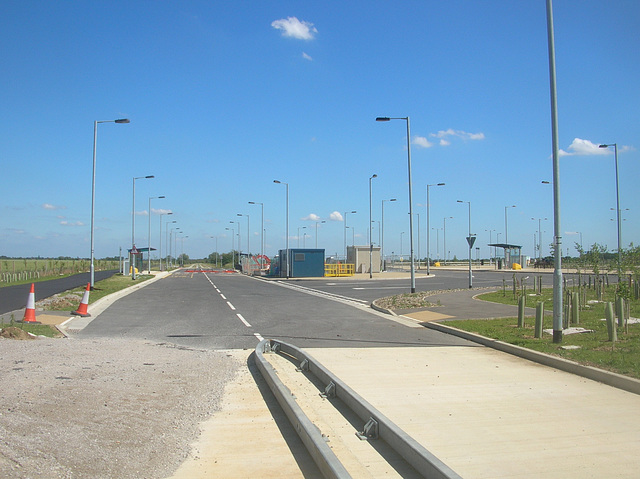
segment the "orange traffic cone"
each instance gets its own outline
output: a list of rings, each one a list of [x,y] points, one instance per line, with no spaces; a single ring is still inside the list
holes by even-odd
[[[35,292],[34,283],[32,283],[31,286],[23,319],[23,322],[29,322],[36,323],[35,304]]]
[[[77,315],[83,317],[87,317],[91,316],[87,311],[90,291],[91,287],[90,283],[88,283],[79,307],[76,311],[72,311],[71,314]]]

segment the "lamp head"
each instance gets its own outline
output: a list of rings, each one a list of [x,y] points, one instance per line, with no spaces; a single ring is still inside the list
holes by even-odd
[[[435,186],[443,186],[446,184],[444,183],[439,183]]]
[[[391,121],[389,117],[378,117],[377,116],[376,121],[381,122]]]
[[[130,120],[125,118],[126,119],[117,119],[113,122],[117,123],[126,124],[130,123]]]
[[[146,179],[149,179],[154,178],[154,175],[150,175],[148,176],[143,177]]]
[[[279,184],[282,182],[278,180],[274,180],[273,182]]]

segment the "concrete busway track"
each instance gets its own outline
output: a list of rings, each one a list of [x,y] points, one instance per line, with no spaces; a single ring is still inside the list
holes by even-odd
[[[456,479],[461,477],[390,420],[310,355],[290,344],[273,340],[263,340],[255,347],[256,363],[273,393],[321,471],[326,478],[375,477],[426,477],[436,479]]]

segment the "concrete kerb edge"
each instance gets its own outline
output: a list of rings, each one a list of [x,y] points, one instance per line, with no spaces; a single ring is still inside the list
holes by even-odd
[[[585,366],[572,361],[489,338],[435,322],[422,323],[425,327],[466,339],[491,348],[560,370],[608,385],[631,393],[640,395],[640,380],[589,366]]]
[[[154,282],[164,278],[172,274],[176,270],[168,272],[162,272],[158,273],[152,278],[101,298],[88,306],[88,313],[92,316],[84,318],[76,316],[73,316],[56,328],[67,338],[69,337],[65,330],[72,329],[82,329],[111,305],[115,301]],[[80,328],[72,326],[76,323],[84,324]]]
[[[293,397],[290,390],[286,387],[278,377],[273,367],[264,357],[263,352],[270,349],[271,340],[262,340],[255,348],[255,362],[257,366],[272,392],[304,444],[309,453],[325,478],[348,479],[350,475],[325,441],[320,432],[304,413]]]
[[[364,423],[368,420],[374,418],[378,423],[379,437],[384,440],[424,477],[443,479],[460,479],[460,476],[386,417],[332,373],[310,355],[290,344],[274,340],[263,340],[256,349],[256,357],[266,362],[266,368],[271,374],[276,375],[274,369],[261,355],[264,350],[271,349],[271,343],[277,343],[280,347],[280,351],[301,361],[306,360],[309,366],[308,371],[325,384],[333,383],[335,387],[335,396],[342,400]],[[291,392],[280,381],[276,376],[275,380],[281,384],[282,389],[277,392],[287,400],[287,405],[293,401],[295,408],[300,408],[291,397]],[[319,434],[318,429],[309,421],[311,430],[305,432],[309,434],[314,433]],[[298,431],[300,423],[292,422]],[[262,375],[266,372],[261,369]],[[300,410],[301,414],[305,414]]]

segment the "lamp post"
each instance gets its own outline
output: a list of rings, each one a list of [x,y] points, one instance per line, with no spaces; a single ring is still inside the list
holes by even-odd
[[[168,225],[170,224],[177,223],[177,221],[173,220],[175,221],[168,221],[165,225],[165,240],[167,244],[166,248],[168,254],[166,256],[165,260],[165,264],[167,268],[168,271],[169,269],[170,253],[170,242],[168,234],[169,233],[169,229]]]
[[[621,269],[622,262],[621,259],[622,244],[621,235],[621,211],[620,207],[619,184],[618,154],[617,143],[616,142],[611,144],[600,144],[598,148],[607,148],[613,146],[614,148],[615,173],[616,193],[616,210],[617,232],[617,245],[618,253],[617,251],[618,263],[618,281],[620,281]]]
[[[471,231],[471,206],[470,201],[457,200],[458,203],[467,203],[469,211],[469,222],[468,235],[467,240],[469,248],[468,252],[469,274],[469,288],[472,288],[472,248],[475,241],[475,236],[472,236]]]
[[[247,274],[251,274],[250,246],[250,215],[248,214],[238,214],[236,215],[241,217],[244,216],[247,218]]]
[[[154,199],[163,199],[166,197],[164,196],[159,196],[157,197],[149,197],[149,207],[148,214],[149,212],[148,231],[148,249],[149,247],[148,254],[148,272],[151,273],[151,235],[150,237],[151,231],[151,200]]]
[[[95,278],[94,259],[94,227],[95,205],[95,187],[96,165],[97,130],[97,125],[100,123],[110,123],[110,122],[122,124],[130,123],[130,119],[117,119],[115,120],[94,121],[94,132],[93,155],[92,182],[92,189],[90,229],[90,289],[94,289]]]
[[[315,224],[316,233],[315,244],[315,248],[318,249],[318,228],[319,224],[323,224],[327,222],[324,220],[321,221],[316,221]]]
[[[444,186],[446,183],[439,183],[435,184],[426,184],[426,225],[427,235],[426,239],[427,247],[427,276],[431,275],[430,274],[430,214],[430,195],[429,190],[431,186]]]
[[[406,232],[401,232],[400,235],[400,255],[402,262],[403,260],[402,256],[403,254],[403,236],[405,233]]]
[[[260,267],[261,273],[264,266],[263,261],[264,263],[264,204],[260,202],[251,202],[250,200],[249,204],[256,205],[261,205],[261,237],[260,242],[261,240],[260,255]]]
[[[397,201],[396,198],[386,200],[382,199],[381,218],[382,222],[381,229],[381,258],[383,266],[383,271],[386,271],[386,265],[384,259],[384,201],[388,201],[392,202]]]
[[[369,255],[370,263],[369,267],[370,279],[372,278],[372,257],[373,245],[371,224],[372,222],[372,179],[377,178],[377,174],[373,174],[369,179]]]
[[[490,238],[489,244],[491,245],[492,243],[492,232],[496,230],[488,229],[490,230],[485,230],[485,232],[489,232]],[[492,264],[492,257],[491,250],[491,246],[489,246],[490,250],[489,251],[489,257],[490,261],[489,264]],[[494,256],[495,254],[495,246],[494,248]]]
[[[147,176],[139,177],[133,177],[133,191],[132,198],[133,196],[132,213],[132,249],[131,254],[132,276],[132,280],[136,280],[135,265],[135,256],[134,252],[135,248],[135,191],[135,183],[136,179],[150,179],[155,177],[152,174]]]
[[[453,217],[444,217],[443,220],[443,250],[444,264],[446,265],[448,257],[447,253],[446,242],[446,219],[453,219]]]
[[[541,259],[542,256],[541,251],[542,240],[541,223],[542,220],[547,220],[547,218],[537,218],[537,219],[532,217],[531,220],[535,221],[536,219],[538,222],[538,259]]]
[[[181,266],[185,267],[184,266],[184,239],[190,237],[187,235],[181,237]]]
[[[286,187],[286,278],[288,279],[290,277],[290,273],[291,269],[290,266],[291,260],[290,262],[289,239],[289,183],[284,183],[278,180],[274,180],[274,183],[280,184],[284,184]]]
[[[302,226],[297,228],[297,246],[299,249],[300,245],[300,230],[302,229],[306,229],[306,226]]]
[[[162,270],[162,243],[161,239],[162,235],[162,216],[166,214],[166,215],[170,215],[174,214],[171,212],[167,212],[169,213],[160,213],[160,220],[159,241],[159,253],[160,264],[159,266],[161,272]]]
[[[347,217],[348,213],[354,214],[358,212],[354,210],[354,211],[344,213],[344,252],[345,264],[347,260],[347,235],[346,231],[348,227],[347,224]]]
[[[405,117],[394,118],[388,117],[377,117],[376,121],[384,122],[392,120],[405,120],[407,125],[407,140],[408,162],[408,179],[409,201],[409,209],[410,229],[409,233],[410,237],[410,251],[411,273],[411,293],[414,293],[416,289],[415,282],[414,248],[413,247],[413,212],[412,189],[411,157],[410,123],[410,117]]]
[[[508,219],[507,214],[508,208],[515,208],[516,206],[517,205],[513,205],[509,206],[505,206],[505,243],[508,244]]]
[[[225,230],[228,230],[232,231],[232,266],[235,270],[235,230],[232,228],[230,228],[226,227]]]
[[[218,250],[218,236],[211,236],[212,239],[215,239],[215,245],[216,243],[215,252],[215,259],[216,257],[215,264],[216,269],[218,266],[218,259],[219,255]]]

